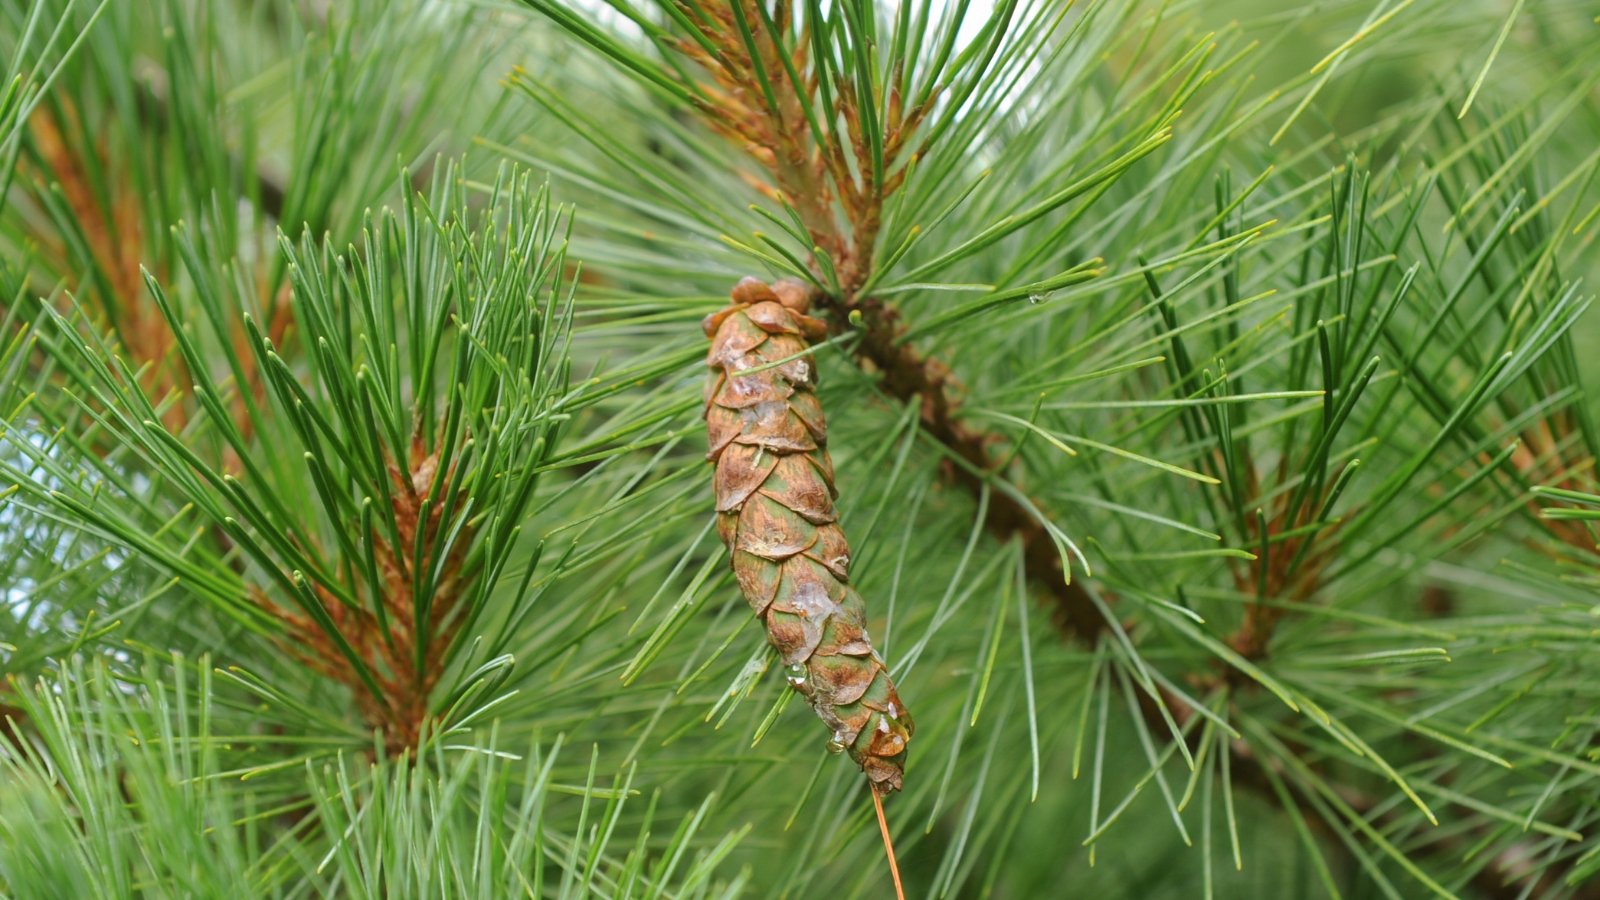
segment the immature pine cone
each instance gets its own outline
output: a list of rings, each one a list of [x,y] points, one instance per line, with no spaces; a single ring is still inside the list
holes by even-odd
[[[718,531],[731,554],[732,566],[745,598],[764,622],[769,640],[788,668],[788,683],[801,692],[833,734],[829,749],[848,752],[881,794],[901,789],[906,746],[915,727],[866,631],[864,602],[848,582],[849,547],[836,519],[832,466],[827,452],[825,419],[814,390],[815,370],[807,342],[825,337],[825,324],[807,315],[810,294],[802,283],[786,280],[771,285],[746,277],[732,291],[732,305],[706,318],[703,327],[712,341],[705,401],[710,460],[714,463]]]

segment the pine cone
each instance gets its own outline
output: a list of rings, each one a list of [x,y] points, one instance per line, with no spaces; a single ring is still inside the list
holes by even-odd
[[[787,280],[771,285],[746,277],[732,290],[732,305],[706,318],[703,328],[712,340],[705,404],[710,459],[714,464],[718,530],[731,555],[732,566],[745,598],[764,622],[769,640],[788,669],[788,682],[803,695],[833,734],[829,750],[848,752],[880,793],[901,789],[906,746],[915,727],[866,631],[864,602],[848,582],[850,551],[833,506],[835,492],[823,413],[815,391],[815,366],[804,350],[827,333],[823,323],[807,315],[810,294],[802,283]]]

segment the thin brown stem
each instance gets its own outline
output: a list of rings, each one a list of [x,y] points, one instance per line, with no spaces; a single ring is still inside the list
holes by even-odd
[[[876,789],[870,789],[878,823],[885,848],[897,900],[906,900],[893,843],[884,810],[882,794]]]

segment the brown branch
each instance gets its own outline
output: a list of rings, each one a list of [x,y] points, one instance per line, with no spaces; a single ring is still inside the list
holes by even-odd
[[[984,474],[995,471],[998,462],[992,449],[998,445],[998,436],[971,427],[957,417],[959,386],[944,363],[923,356],[915,347],[900,340],[906,328],[897,310],[874,297],[853,305],[836,298],[825,298],[836,331],[846,330],[850,311],[860,312],[861,338],[854,350],[869,371],[875,371],[885,392],[901,401],[919,403],[922,429],[966,465],[950,466],[951,481],[976,497],[986,488]],[[1021,544],[1027,575],[1045,590],[1055,625],[1067,639],[1094,643],[1107,624],[1085,589],[1076,582],[1069,583],[1054,541],[1032,511],[1009,493],[992,492],[983,526],[1001,543],[1016,540]]]
[[[405,469],[390,461],[389,470],[399,541],[393,545],[381,530],[373,535],[380,589],[378,596],[366,596],[365,581],[352,572],[343,587],[366,603],[351,607],[338,599],[332,584],[312,583],[313,592],[341,636],[375,680],[382,696],[374,696],[354,664],[338,649],[333,637],[310,618],[269,599],[258,587],[251,591],[251,600],[281,622],[286,630],[278,645],[310,669],[347,687],[366,724],[383,731],[385,751],[393,755],[415,748],[430,721],[429,700],[444,670],[444,655],[465,616],[461,605],[473,577],[464,567],[472,530],[469,523],[444,559],[437,561],[414,554],[419,530],[423,531],[423,546],[432,548],[450,523],[442,520],[443,505],[423,506],[437,477],[437,454],[425,454],[420,440],[415,440]],[[439,577],[425,621],[418,617],[413,571],[437,567]],[[419,642],[425,643],[420,668],[416,656]],[[447,482],[456,475],[453,470],[443,475]],[[382,604],[382,625],[375,609]]]

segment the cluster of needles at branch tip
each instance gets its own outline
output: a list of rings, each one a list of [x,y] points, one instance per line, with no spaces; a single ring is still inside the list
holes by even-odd
[[[309,668],[347,686],[366,723],[383,731],[385,752],[394,755],[416,747],[430,725],[429,700],[445,668],[444,654],[464,619],[462,605],[474,576],[463,569],[474,528],[469,521],[457,525],[468,539],[455,541],[441,558],[430,556],[443,531],[451,527],[444,504],[426,502],[438,473],[439,453],[427,453],[419,436],[414,436],[406,472],[391,459],[386,466],[390,479],[398,540],[387,540],[378,528],[373,528],[372,543],[380,590],[374,590],[357,580],[346,586],[355,593],[372,593],[367,605],[339,603],[333,586],[311,581],[308,586],[337,630],[369,670],[380,691],[367,691],[355,662],[339,652],[334,638],[312,618],[270,601],[265,591],[252,586],[251,601],[283,623],[288,633],[276,640],[283,651]],[[422,603],[415,593],[413,573],[419,568],[440,573],[431,595]],[[454,466],[442,476],[445,484],[457,478]],[[419,556],[415,547],[429,548]]]
[[[710,458],[714,465],[717,524],[743,594],[765,626],[769,640],[788,670],[788,682],[805,697],[832,734],[829,749],[847,753],[865,771],[876,793],[901,789],[905,752],[915,727],[867,633],[863,600],[849,582],[850,549],[836,519],[832,466],[826,446],[826,424],[814,387],[817,378],[807,345],[827,333],[823,323],[808,316],[809,296],[804,284],[786,280],[770,286],[748,277],[733,288],[731,305],[707,318],[703,327],[711,339],[704,409]]]

